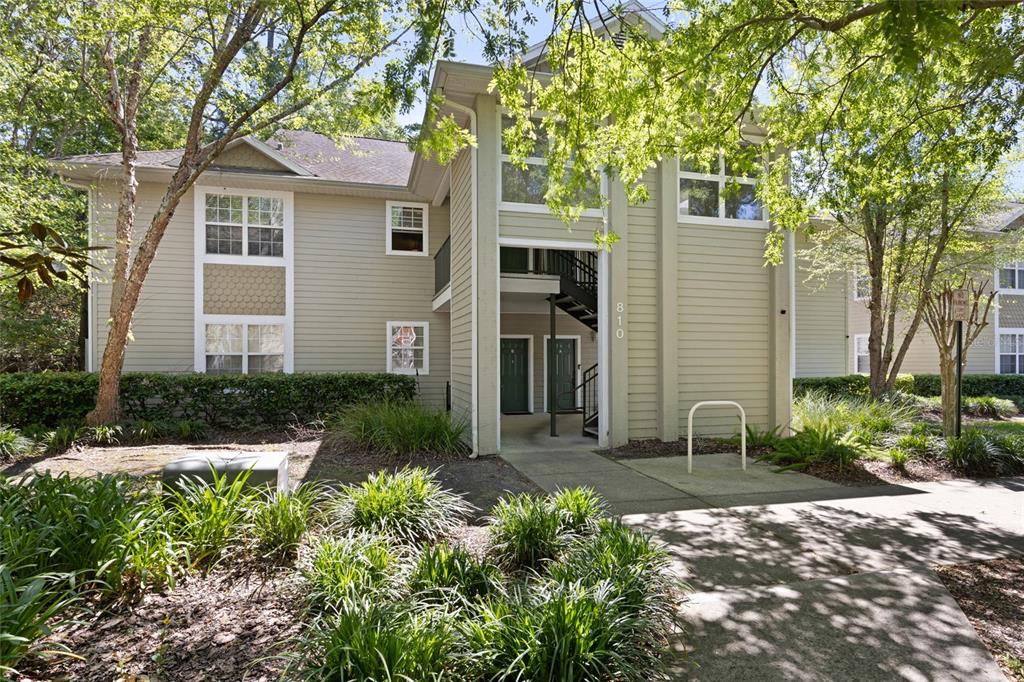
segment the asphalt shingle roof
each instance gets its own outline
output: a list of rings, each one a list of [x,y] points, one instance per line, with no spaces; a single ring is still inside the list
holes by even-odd
[[[414,159],[414,152],[403,142],[361,137],[350,137],[340,146],[330,137],[307,131],[280,131],[265,143],[277,153],[311,172],[314,177],[326,180],[361,184],[406,186]],[[138,166],[145,168],[163,168],[176,166],[182,150],[139,151]],[[66,157],[65,162],[109,165],[120,165],[121,153],[104,153]]]

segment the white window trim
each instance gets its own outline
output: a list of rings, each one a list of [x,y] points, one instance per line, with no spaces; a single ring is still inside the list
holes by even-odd
[[[386,228],[386,238],[385,249],[386,255],[413,256],[429,256],[429,207],[428,203],[387,200],[385,212]],[[392,250],[392,207],[405,207],[422,209],[423,215],[423,246],[422,251]]]
[[[864,339],[865,344],[867,344],[869,336],[868,334],[856,334],[852,336],[852,357],[851,374],[857,374],[866,375],[870,373],[858,371],[858,366],[857,361],[858,355],[857,348],[859,339]],[[870,361],[870,354],[868,353],[869,363]]]
[[[535,400],[534,361],[534,339],[533,335],[527,334],[501,334],[499,339],[526,339],[528,343],[528,413],[533,414],[535,410]],[[499,370],[498,374],[499,382],[498,394],[499,400],[499,409],[500,411],[501,391],[500,382],[501,378],[500,365],[499,361]]]
[[[755,178],[736,176],[729,176],[725,174],[724,156],[720,154],[718,158],[719,173],[715,174],[706,174],[690,171],[679,170],[676,181],[675,194],[678,222],[682,224],[728,226],[755,229],[770,229],[770,222],[767,209],[762,205],[762,220],[749,220],[725,217],[725,185],[732,180],[739,184],[756,186],[759,181]],[[679,179],[688,179],[718,182],[719,188],[718,205],[718,216],[696,216],[683,213],[680,206],[680,190]]]
[[[853,295],[853,300],[860,302],[865,301],[870,299],[870,295],[866,296],[858,295],[858,288],[857,283],[860,278],[862,273],[861,268],[857,267],[854,267],[852,273],[852,282],[851,286]]]
[[[1024,262],[1014,262],[996,268],[993,281],[995,290],[1000,293],[1005,293],[1013,295],[1019,295],[1024,294],[1024,287],[1021,286],[1022,280],[1024,280]],[[1016,282],[1017,286],[1014,288],[1005,288],[1001,287],[1001,269],[1013,269],[1017,270]]]
[[[385,337],[386,349],[386,372],[392,374],[396,374],[416,376],[424,376],[429,375],[429,356],[430,352],[429,337],[429,322],[423,321],[389,321],[386,322],[386,333]],[[419,326],[423,327],[423,369],[414,369],[393,368],[392,363],[392,328],[398,326]]]
[[[557,334],[556,339],[571,339],[575,341],[576,351],[576,372],[575,385],[578,387],[576,391],[576,403],[575,407],[578,408],[582,405],[582,350],[581,335],[567,335]],[[544,412],[549,413],[548,359],[548,349],[550,334],[543,335],[543,367],[544,389]]]
[[[205,324],[284,324],[284,373],[294,373],[294,197],[293,192],[196,185],[194,191],[194,352],[193,368],[195,372],[206,373],[206,347]],[[205,198],[208,193],[281,198],[284,203],[284,244],[283,257],[212,254],[206,254],[206,243]],[[204,265],[208,263],[285,268],[285,316],[206,315],[203,308],[204,296]],[[248,365],[246,358],[243,362],[243,369]],[[243,240],[243,252],[246,245]]]
[[[506,201],[502,199],[503,193],[503,178],[502,167],[507,162],[511,162],[511,157],[502,151],[502,119],[507,113],[506,109],[499,107],[497,117],[498,144],[499,158],[497,173],[497,193],[499,210],[504,211],[553,215],[546,203],[535,204],[531,203]],[[581,217],[600,218],[604,215],[602,208],[587,208],[580,213]],[[548,166],[547,159],[542,157],[527,157],[523,160],[526,164]],[[606,198],[603,185],[599,192],[602,199]]]
[[[284,328],[285,343],[284,356],[286,366],[288,349],[287,334],[287,328],[285,316],[257,316],[235,315],[205,315],[203,330],[203,348],[204,352],[203,363],[205,373],[205,355],[239,355],[239,353],[206,353],[205,344],[205,327],[209,324],[240,325],[242,329],[241,335],[242,349],[240,354],[242,358],[242,374],[249,374],[248,365],[250,352],[248,346],[248,327],[259,325],[278,325]],[[266,355],[264,352],[259,355]]]
[[[1024,328],[1001,328],[996,325],[995,335],[996,333],[995,342],[996,351],[995,356],[995,374],[1004,374],[1001,370],[1001,357],[1003,354],[1001,350],[1001,335],[1019,335],[1024,336]],[[1024,355],[1024,352],[1019,352],[1014,354],[1018,356]],[[1024,375],[1024,373],[1012,373],[1016,375]]]

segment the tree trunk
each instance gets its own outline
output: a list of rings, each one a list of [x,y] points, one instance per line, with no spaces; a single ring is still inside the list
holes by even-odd
[[[941,400],[943,435],[948,438],[955,435],[955,426],[957,406],[956,391],[956,361],[951,354],[940,353],[939,364],[941,384]]]

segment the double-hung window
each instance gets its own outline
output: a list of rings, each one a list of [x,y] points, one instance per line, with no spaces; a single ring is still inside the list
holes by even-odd
[[[387,222],[386,241],[386,255],[427,255],[428,233],[428,204],[407,202],[389,201],[386,204],[386,218]]]
[[[1024,333],[999,333],[999,374],[1024,374]]]
[[[1010,290],[1014,290],[1019,291],[1024,290],[1024,263],[1015,263],[999,268],[999,289],[1003,291]]]
[[[213,374],[230,374],[280,372],[284,371],[284,326],[279,324],[215,323],[205,324],[206,372]]]
[[[732,224],[763,224],[766,219],[764,210],[756,196],[756,171],[736,167],[721,155],[716,161],[706,167],[686,158],[680,160],[678,208],[680,219],[694,219],[698,222],[709,222],[728,221]]]
[[[864,334],[860,334],[853,337],[854,343],[854,373],[867,374],[870,372],[870,362],[868,348],[868,335]]]
[[[284,202],[281,198],[253,195],[207,193],[205,197],[205,241],[207,254],[282,258],[284,254]]]
[[[540,207],[546,207],[546,195],[548,187],[548,165],[545,155],[549,144],[547,136],[539,121],[535,120],[531,121],[536,133],[536,139],[532,155],[524,159],[525,169],[512,161],[505,142],[505,131],[512,126],[512,119],[503,115],[502,122],[500,184],[500,195],[502,207],[507,209],[536,211]],[[583,215],[593,216],[600,215],[601,198],[599,186],[589,185],[577,198],[585,208]]]
[[[387,321],[387,369],[388,373],[419,375],[425,375],[429,373],[429,322],[415,322]]]
[[[853,278],[854,300],[859,301],[864,301],[870,299],[871,283],[871,279],[870,274],[866,272],[861,268],[855,268],[853,274]]]

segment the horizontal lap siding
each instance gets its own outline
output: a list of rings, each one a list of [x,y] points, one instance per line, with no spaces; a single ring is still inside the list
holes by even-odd
[[[601,218],[582,218],[579,223],[569,225],[550,213],[539,213],[505,210],[499,210],[499,237],[507,237],[536,240],[566,240],[578,242],[584,245],[594,245],[594,231],[602,225]]]
[[[294,356],[296,372],[385,372],[388,352],[386,321],[429,322],[429,374],[419,377],[419,392],[424,404],[442,407],[449,374],[449,314],[431,311],[434,279],[433,257],[448,235],[448,208],[431,207],[429,215],[429,256],[385,255],[386,225],[385,200],[299,193],[295,194]]]
[[[472,245],[470,152],[464,151],[452,162],[450,195],[451,221],[451,299],[450,303],[452,410],[453,416],[469,423],[472,416],[472,344],[473,324],[471,303],[473,292],[471,279]]]
[[[193,196],[190,191],[181,200],[158,248],[156,256],[145,282],[132,324],[133,339],[128,342],[124,365],[125,371],[190,372],[194,370],[194,339]],[[93,333],[95,338],[93,368],[98,370],[108,334],[111,289],[109,280],[114,256],[113,243],[120,186],[113,182],[101,182],[94,193],[94,245],[110,247],[95,256],[98,268],[93,274]],[[141,182],[138,193],[138,207],[135,231],[135,245],[140,242],[160,204],[165,188],[158,184]]]
[[[846,374],[846,284],[847,276],[843,273],[834,273],[824,278],[808,279],[810,261],[798,256],[797,263],[795,301],[796,353],[795,377],[838,376]]]
[[[754,229],[680,224],[678,257],[679,355],[679,375],[678,382],[681,433],[685,435],[688,411],[699,400],[735,400],[744,407],[749,424],[767,425],[769,406],[769,270],[764,267],[764,231]],[[740,429],[734,408],[702,408],[695,416],[695,433],[715,435],[733,435]]]
[[[654,438],[657,434],[657,281],[656,242],[657,217],[656,213],[657,191],[654,172],[645,175],[644,182],[650,193],[649,201],[641,205],[628,207],[628,283],[627,310],[629,329],[628,351],[629,421],[629,439]]]

